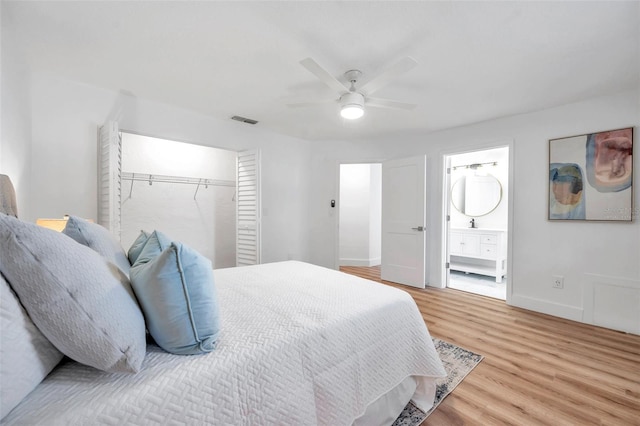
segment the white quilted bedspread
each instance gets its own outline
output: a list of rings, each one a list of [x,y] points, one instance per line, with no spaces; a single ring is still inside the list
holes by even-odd
[[[135,424],[216,425],[347,425],[364,412],[368,405],[410,375],[422,376],[429,382],[445,374],[418,309],[408,293],[335,271],[299,262],[294,261],[215,271],[223,330],[216,349],[208,355],[182,356],[169,354],[150,344],[141,372],[134,375],[106,373],[69,361],[56,368],[3,422],[8,424],[111,425]]]

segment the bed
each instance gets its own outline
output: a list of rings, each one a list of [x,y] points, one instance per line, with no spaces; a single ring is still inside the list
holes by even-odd
[[[289,261],[252,266],[214,270],[221,327],[214,350],[205,354],[188,356],[167,353],[150,340],[139,371],[134,374],[110,373],[65,358],[1,420],[2,424],[52,425],[95,424],[333,425],[380,425],[393,423],[409,400],[426,412],[433,404],[436,378],[443,377],[445,373],[417,306],[409,294],[398,289],[302,262]],[[2,382],[4,390],[13,384]]]

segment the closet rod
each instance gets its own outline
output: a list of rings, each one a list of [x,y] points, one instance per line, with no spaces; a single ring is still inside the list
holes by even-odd
[[[225,186],[236,187],[236,181],[213,179],[198,178],[174,176],[150,174],[123,172],[121,172],[121,180],[134,181],[143,181],[151,184],[155,182],[166,183],[175,183],[182,184],[201,185]]]
[[[123,172],[121,174],[121,179],[131,181],[129,193],[129,198],[132,198],[133,185],[135,181],[147,182],[151,186],[154,182],[167,183],[173,183],[197,185],[193,198],[196,199],[199,188],[204,185],[206,189],[209,185],[218,186],[224,186],[235,187],[236,185],[235,181],[212,179],[197,178],[173,176],[135,173]]]

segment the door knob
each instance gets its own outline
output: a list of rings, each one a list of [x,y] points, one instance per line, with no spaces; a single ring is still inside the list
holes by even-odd
[[[423,231],[424,231],[425,228],[422,226],[417,227],[411,228],[412,230]]]

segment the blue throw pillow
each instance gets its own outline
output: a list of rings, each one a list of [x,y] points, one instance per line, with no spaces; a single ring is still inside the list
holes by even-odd
[[[141,230],[140,234],[132,244],[127,253],[127,256],[130,263],[132,265],[135,263],[142,251],[148,240],[150,235],[147,231]]]
[[[157,251],[166,237],[154,231],[131,270],[132,285],[144,313],[148,330],[159,346],[171,353],[184,355],[205,353],[213,350],[220,330],[219,312],[211,262],[196,251],[178,242],[173,242],[157,255]]]
[[[156,230],[149,235],[144,242],[137,256],[135,262],[131,265],[147,263],[159,255],[159,254],[170,246],[172,241],[168,236]]]

